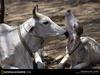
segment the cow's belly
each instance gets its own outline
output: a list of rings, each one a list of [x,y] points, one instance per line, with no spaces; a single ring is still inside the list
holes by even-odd
[[[29,53],[24,52],[24,55],[23,53],[17,54],[16,53],[5,58],[2,62],[2,66],[4,66],[6,70],[6,65],[7,66],[16,67],[16,68],[23,69],[33,69],[33,65],[31,57],[27,54]],[[20,54],[21,54],[21,55],[20,56]],[[8,67],[8,69],[9,69],[9,68]]]

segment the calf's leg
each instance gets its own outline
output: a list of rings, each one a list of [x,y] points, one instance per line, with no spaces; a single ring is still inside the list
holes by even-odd
[[[69,53],[68,55],[67,53],[58,65],[58,66],[59,69],[63,69],[64,68],[64,64],[68,61],[69,57]]]
[[[88,65],[89,67],[89,63],[88,62],[85,62],[78,64],[74,66],[73,65],[71,69],[82,69],[87,67]]]

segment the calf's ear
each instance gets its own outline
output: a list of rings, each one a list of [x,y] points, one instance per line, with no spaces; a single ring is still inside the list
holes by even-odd
[[[77,35],[78,35],[80,38],[83,33],[83,27],[81,26],[79,26],[76,30]]]

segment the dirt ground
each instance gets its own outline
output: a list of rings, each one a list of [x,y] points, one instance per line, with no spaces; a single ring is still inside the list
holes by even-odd
[[[10,25],[19,25],[21,24],[26,20],[31,17],[32,17],[32,11],[33,7],[37,4],[39,5],[39,12],[44,14],[50,17],[54,22],[63,27],[65,22],[64,21],[64,15],[66,11],[66,10],[71,9],[77,18],[78,18],[80,26],[81,25],[83,25],[84,29],[83,37],[84,36],[89,36],[95,39],[99,42],[100,42],[100,3],[98,2],[92,2],[81,4],[77,5],[79,6],[74,6],[68,5],[66,1],[59,0],[55,1],[57,0],[52,0],[48,2],[44,1],[46,2],[40,1],[42,2],[36,2],[38,1],[33,2],[30,0],[26,0],[28,1],[17,2],[19,1],[15,2],[14,2],[10,4],[6,4],[6,11],[5,22]],[[53,39],[53,40],[47,43],[46,41],[45,45],[44,49],[47,53],[47,54],[53,58],[57,57],[59,55],[63,55],[65,51],[66,41],[66,39],[62,40],[57,39]],[[96,67],[100,69],[100,64],[97,64]],[[49,40],[45,40],[47,41]]]

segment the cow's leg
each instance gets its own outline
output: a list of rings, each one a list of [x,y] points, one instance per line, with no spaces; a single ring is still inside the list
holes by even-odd
[[[68,55],[67,53],[58,65],[58,66],[59,69],[63,69],[64,68],[64,64],[68,61],[69,57],[69,53]]]
[[[88,62],[85,62],[78,64],[74,66],[73,65],[71,69],[82,69],[87,67],[88,65],[89,67],[89,63]]]
[[[44,63],[42,61],[41,57],[38,52],[35,52],[35,63],[37,64],[37,68],[40,69],[44,69],[45,67]]]
[[[18,67],[10,66],[10,69],[20,69]]]
[[[6,69],[18,69],[20,68],[10,65],[5,65],[1,68]]]

